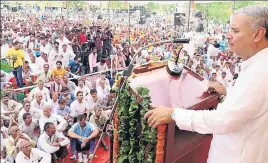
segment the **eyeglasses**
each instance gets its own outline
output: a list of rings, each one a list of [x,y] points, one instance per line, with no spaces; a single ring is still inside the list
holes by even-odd
[[[30,105],[25,105],[25,107],[30,107]]]

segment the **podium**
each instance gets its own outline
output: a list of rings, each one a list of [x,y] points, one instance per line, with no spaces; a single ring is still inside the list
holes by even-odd
[[[216,107],[218,103],[218,96],[215,94],[211,94],[207,93],[202,83],[203,78],[199,75],[193,72],[192,70],[185,66],[181,76],[177,77],[169,75],[166,69],[166,62],[153,62],[137,67],[133,71],[136,76],[129,80],[130,92],[133,95],[138,96],[133,90],[139,87],[144,87],[149,89],[149,95],[153,104],[159,104],[175,108],[180,108],[197,110],[212,109]],[[206,163],[212,135],[204,135],[193,132],[183,131],[177,128],[174,122],[167,125],[165,132],[164,154],[162,162],[165,163]],[[140,100],[140,97],[136,98]]]

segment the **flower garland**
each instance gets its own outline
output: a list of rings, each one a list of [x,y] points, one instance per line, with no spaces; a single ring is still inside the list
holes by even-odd
[[[156,152],[156,156],[155,163],[163,163],[164,156],[164,152],[165,138],[166,125],[162,125],[158,127],[157,139]]]
[[[113,163],[117,163],[117,160],[119,156],[119,132],[118,134],[119,130],[119,121],[118,110],[118,106],[115,111],[113,119],[114,130],[114,134],[113,151]],[[116,80],[113,86],[113,90],[116,90],[118,93],[118,90],[120,86],[121,79],[121,75],[119,73],[116,77]]]

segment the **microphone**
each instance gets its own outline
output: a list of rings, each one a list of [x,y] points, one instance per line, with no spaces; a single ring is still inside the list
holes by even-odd
[[[150,44],[143,47],[138,50],[139,51],[135,53],[128,67],[123,72],[123,76],[129,77],[131,74],[134,67],[134,61],[136,57],[142,50],[147,48],[151,46],[158,45],[156,44],[172,43],[172,42],[175,43],[189,43],[190,41],[190,39],[188,38],[179,38],[181,39],[166,40],[153,43]],[[174,68],[178,68],[173,66],[171,69],[171,70],[175,72],[178,70],[173,70]]]
[[[183,38],[181,39],[176,39],[172,40],[174,44],[175,43],[189,43],[190,41],[190,39],[188,38]]]
[[[182,73],[184,67],[183,63],[178,62],[180,53],[183,48],[184,47],[180,48],[180,49],[176,58],[175,62],[169,61],[168,62],[166,69],[167,67],[167,71],[170,75],[175,76],[176,76],[180,77]],[[172,41],[175,43],[189,43],[190,41],[190,39],[188,38],[185,38],[181,39],[176,39]]]

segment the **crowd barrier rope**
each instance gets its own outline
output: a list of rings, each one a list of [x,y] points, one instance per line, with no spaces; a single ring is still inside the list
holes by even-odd
[[[88,77],[95,76],[93,77],[100,75],[100,74],[105,72],[106,73],[112,71],[113,71],[116,69],[107,69],[109,70],[103,71],[98,72],[82,75],[86,77]],[[37,87],[39,85],[31,85],[33,86],[28,86],[20,88],[14,89],[15,94],[16,92],[19,93],[24,91],[25,90]],[[76,75],[69,72],[66,73],[73,75],[72,76],[74,77],[70,78],[69,79],[69,80],[78,79],[82,77],[82,76]],[[54,82],[50,82],[48,83],[43,84],[46,86],[53,83]],[[117,71],[121,71],[125,69],[117,69],[115,70]]]

